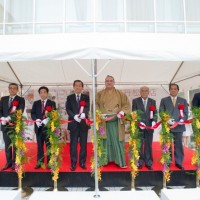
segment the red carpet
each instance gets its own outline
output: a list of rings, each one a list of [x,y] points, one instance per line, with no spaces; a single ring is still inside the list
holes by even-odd
[[[48,172],[51,170],[45,169],[39,169],[35,170],[34,167],[36,164],[36,157],[37,159],[36,152],[36,143],[27,143],[27,150],[28,148],[27,156],[29,157],[29,161],[28,162],[25,166],[25,172]],[[160,146],[158,142],[154,142],[153,145],[153,155],[154,159],[153,168],[154,171],[162,171],[162,165],[160,164],[161,150]],[[60,172],[71,172],[70,169],[70,163],[69,148],[69,144],[68,142],[64,148],[63,155],[63,161],[62,165],[60,169]],[[185,157],[184,160],[183,165],[186,171],[187,170],[195,170],[195,166],[191,165],[191,159],[194,151],[188,148],[184,148]],[[128,153],[126,153],[126,162],[128,166],[126,169],[121,169],[120,167],[113,163],[108,163],[110,164],[104,167],[103,167],[102,171],[107,172],[116,171],[114,172],[120,171],[118,172],[126,171],[130,171],[129,163],[128,158]],[[90,164],[90,159],[92,155],[92,144],[88,142],[88,155],[86,163],[87,167],[88,168],[85,170],[81,169],[78,164],[75,172],[89,172],[91,171]],[[4,166],[6,161],[5,158],[4,150],[0,150],[0,169]],[[171,166],[171,170],[177,170],[179,169],[175,167],[174,162]],[[139,171],[149,171],[146,167],[142,167],[144,168]],[[128,144],[126,144],[126,152],[128,152]],[[11,171],[10,169],[6,171]]]

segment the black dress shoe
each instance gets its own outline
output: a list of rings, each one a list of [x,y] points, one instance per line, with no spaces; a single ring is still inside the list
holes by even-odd
[[[86,169],[86,165],[83,163],[81,163],[80,166],[82,169]]]
[[[14,170],[15,170],[15,164],[12,164],[12,165],[11,169]]]
[[[73,171],[75,171],[76,167],[76,164],[71,164],[70,170]]]
[[[2,169],[2,171],[6,170],[12,167],[12,164],[6,164]]]
[[[41,166],[40,164],[37,164],[34,169],[38,169],[42,167]]]
[[[143,167],[141,163],[138,167],[138,169],[143,169],[141,168]]]
[[[176,167],[182,170],[184,170],[184,167],[183,166],[179,164],[175,164]]]
[[[146,165],[146,166],[149,170],[153,170],[152,166],[150,166]]]

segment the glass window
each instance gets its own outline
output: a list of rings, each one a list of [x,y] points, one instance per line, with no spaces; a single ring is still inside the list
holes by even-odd
[[[96,31],[99,32],[123,32],[124,30],[124,23],[96,23]]]
[[[33,21],[33,0],[6,0],[6,22],[12,22],[10,23],[17,22],[29,22]]]
[[[154,20],[154,1],[152,0],[126,0],[127,19],[127,20],[131,20],[138,21],[143,20],[147,21]]]
[[[0,0],[0,23],[4,22],[3,21],[4,7],[4,0]]]
[[[144,23],[140,22],[138,23],[127,23],[127,31],[130,32],[151,32],[151,33],[155,31],[155,27],[154,23],[148,23],[142,22]]]
[[[186,24],[187,32],[188,33],[200,33],[200,23],[188,23]]]
[[[63,7],[64,5],[64,0],[36,0],[36,22],[61,22],[63,21],[64,11]]]
[[[169,22],[165,23],[157,23],[157,32],[160,33],[158,32],[163,33],[184,33],[185,31],[184,23],[172,23]]]
[[[186,10],[186,21],[200,21],[200,1],[198,0],[185,0]]]
[[[96,15],[96,20],[99,21],[113,21],[122,20],[124,19],[123,4],[123,0],[100,0],[96,1],[96,11],[95,9]]]
[[[33,28],[32,24],[6,24],[5,29],[5,33],[8,34],[31,34],[32,32],[32,26]]]
[[[3,34],[3,25],[0,24],[0,35]]]
[[[66,14],[65,12],[66,17],[66,21],[92,21],[93,15],[93,1],[91,0],[66,0]]]
[[[35,30],[36,28],[36,33],[42,34],[45,33],[61,33],[63,29],[63,28],[62,24],[37,24]]]
[[[184,15],[183,0],[156,0],[156,19],[159,21],[183,21],[184,19]]]
[[[66,28],[65,28],[66,30],[64,31],[69,32],[92,32],[93,30],[93,24],[91,23],[68,23],[70,24],[66,24]]]

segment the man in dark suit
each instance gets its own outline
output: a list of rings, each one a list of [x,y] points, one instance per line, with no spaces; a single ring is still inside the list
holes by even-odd
[[[9,131],[9,125],[8,123],[11,119],[10,115],[17,110],[22,110],[22,112],[24,111],[25,103],[25,99],[17,95],[18,89],[18,85],[15,83],[10,83],[8,88],[9,90],[9,96],[2,97],[0,103],[0,117],[2,121],[1,124],[1,129],[3,133],[3,136],[5,144],[6,163],[2,170],[5,170],[9,168],[15,169],[15,158],[16,156],[15,151],[15,147],[10,147],[11,143],[12,143],[8,133]],[[16,107],[11,104],[14,102],[18,102]]]
[[[157,118],[156,101],[151,98],[148,97],[149,93],[149,88],[145,86],[144,86],[140,88],[140,95],[142,96],[132,100],[132,111],[136,111],[137,110],[141,111],[141,121],[140,123],[147,126],[153,126],[157,120]],[[139,164],[138,168],[141,169],[143,165],[144,162],[146,166],[149,170],[152,170],[153,158],[152,154],[152,150],[153,132],[155,131],[148,129],[142,129],[141,127],[140,131],[142,134],[142,136],[141,141],[142,139],[140,153]]]
[[[41,87],[40,87],[38,91],[41,99],[37,101],[34,102],[31,111],[31,118],[34,120],[36,120],[35,125],[35,130],[37,142],[37,163],[35,167],[35,169],[41,168],[44,163],[44,142],[46,145],[47,150],[49,149],[50,145],[46,127],[44,126],[48,123],[48,119],[46,115],[47,114],[46,107],[49,106],[53,109],[55,109],[54,106],[54,105],[51,100],[48,99],[49,88],[43,86]],[[47,164],[49,161],[49,155],[47,155]],[[48,164],[47,168],[50,168]]]
[[[200,93],[196,93],[193,98],[192,103],[192,107],[200,107]]]
[[[177,96],[179,91],[179,86],[176,84],[173,83],[169,85],[169,88],[170,96],[166,97],[162,99],[161,100],[159,111],[162,112],[162,111],[167,112],[170,114],[171,118],[168,122],[171,126],[172,125],[176,122],[182,122],[188,118],[188,106],[187,101],[183,98]],[[184,169],[183,165],[182,164],[184,157],[184,153],[182,141],[182,137],[183,133],[186,129],[184,124],[181,124],[170,130],[171,134],[172,132],[174,143],[174,153],[175,163],[176,167],[180,169]],[[172,154],[171,151],[171,147],[170,149],[170,153]],[[179,108],[182,107],[182,109]]]
[[[88,117],[90,105],[89,98],[90,97],[86,95],[81,93],[83,89],[84,83],[80,80],[75,80],[73,84],[74,91],[75,93],[70,95],[67,97],[66,106],[66,110],[69,116],[69,120],[74,120],[74,121],[68,124],[68,128],[70,131],[70,150],[71,164],[71,168],[70,166],[71,171],[75,171],[76,167],[77,159],[78,155],[77,150],[78,138],[80,142],[80,144],[79,163],[81,168],[86,169],[86,165],[85,165],[87,154],[87,142],[88,130],[89,126],[86,123],[84,119]],[[84,100],[85,104],[85,105],[82,111],[80,112],[81,107],[80,106],[80,102]]]

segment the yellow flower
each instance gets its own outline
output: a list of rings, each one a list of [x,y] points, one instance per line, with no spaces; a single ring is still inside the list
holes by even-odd
[[[162,165],[163,163],[164,165],[164,158],[162,157],[160,161]]]
[[[196,126],[199,130],[200,128],[200,123],[199,119],[196,119]]]
[[[192,162],[191,160],[192,165],[196,164],[198,159],[197,154],[198,153],[194,153],[194,155],[192,157]]]
[[[200,170],[197,170],[197,175],[199,181],[200,179]]]
[[[15,128],[16,133],[19,133],[20,131],[20,127],[18,123]]]
[[[53,120],[51,123],[51,131],[54,132],[55,128]]]
[[[131,113],[131,116],[133,121],[137,121],[138,115],[137,117],[137,112],[135,111]]]
[[[168,182],[170,181],[170,175],[169,171],[167,171],[164,173],[164,177],[167,183]]]

